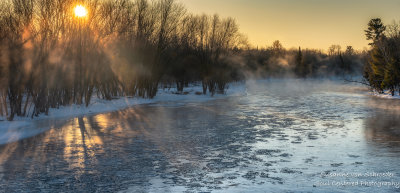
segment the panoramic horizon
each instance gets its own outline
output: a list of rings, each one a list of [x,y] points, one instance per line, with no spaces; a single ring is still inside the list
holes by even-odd
[[[0,192],[105,192],[135,193],[140,192],[235,192],[252,193],[277,192],[400,192],[400,109],[400,23],[391,21],[399,19],[400,0],[354,0],[350,1],[306,0],[93,0],[2,0],[0,7]]]
[[[326,0],[254,0],[250,1],[242,0],[178,0],[191,12],[197,14],[218,14],[224,17],[232,17],[237,21],[242,33],[246,34],[250,44],[255,47],[266,47],[271,45],[275,40],[279,40],[285,48],[297,48],[300,46],[306,48],[327,50],[330,45],[341,45],[343,49],[347,46],[352,46],[358,50],[362,50],[369,49],[368,41],[365,38],[364,32],[370,19],[375,18],[381,18],[385,24],[391,24],[394,20],[399,21],[398,10],[400,7],[400,1],[392,0],[384,0],[380,1],[370,0],[353,0],[349,1],[343,0],[332,1]]]

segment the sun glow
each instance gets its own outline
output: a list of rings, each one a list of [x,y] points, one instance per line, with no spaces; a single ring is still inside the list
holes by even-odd
[[[81,5],[77,5],[74,9],[75,15],[78,17],[83,17],[87,16],[87,12],[88,13],[85,7]]]

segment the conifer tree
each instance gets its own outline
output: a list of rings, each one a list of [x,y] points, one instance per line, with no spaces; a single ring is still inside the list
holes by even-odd
[[[301,77],[305,77],[306,76],[305,71],[306,71],[303,60],[303,56],[302,51],[300,46],[299,49],[299,50],[296,56],[296,66],[295,71],[297,75],[297,76]]]

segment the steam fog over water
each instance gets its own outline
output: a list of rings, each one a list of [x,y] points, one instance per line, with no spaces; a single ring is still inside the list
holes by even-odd
[[[376,98],[368,94],[368,90],[362,86],[335,81],[303,80],[247,81],[247,93],[240,96],[233,96],[205,102],[179,103],[156,103],[149,105],[144,105],[116,112],[86,117],[78,117],[56,126],[44,133],[21,141],[0,146],[0,192],[53,192],[58,190],[74,192],[173,192],[177,191],[198,192],[259,192],[272,191],[383,192],[400,190],[400,130],[400,101]],[[381,182],[392,182],[389,186]],[[377,182],[366,185],[365,182]]]

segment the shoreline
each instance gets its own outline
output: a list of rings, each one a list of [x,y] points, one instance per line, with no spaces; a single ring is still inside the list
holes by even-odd
[[[43,114],[33,118],[27,117],[17,117],[12,121],[3,120],[6,118],[4,117],[0,117],[0,145],[2,145],[14,142],[37,135],[51,129],[55,125],[60,122],[64,122],[73,118],[87,116],[92,116],[121,110],[134,107],[138,105],[155,104],[159,103],[174,102],[179,103],[176,105],[185,104],[192,102],[202,102],[219,99],[231,96],[235,96],[245,94],[246,90],[246,83],[229,83],[225,94],[216,94],[212,97],[210,94],[204,95],[197,95],[194,93],[202,91],[202,87],[197,85],[192,85],[185,89],[184,92],[189,94],[176,94],[176,88],[166,89],[160,89],[157,95],[153,99],[149,99],[129,97],[122,97],[108,101],[106,100],[93,97],[89,106],[81,105],[74,105],[61,107],[57,109],[51,109],[47,116]]]

